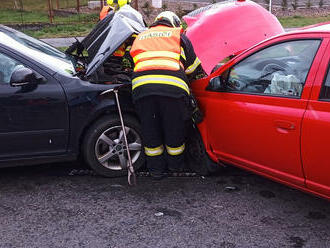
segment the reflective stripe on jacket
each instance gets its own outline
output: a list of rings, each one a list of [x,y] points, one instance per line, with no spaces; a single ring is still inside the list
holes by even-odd
[[[163,26],[157,26],[151,28],[148,30],[139,34],[134,42],[130,53],[134,61],[135,65],[134,71],[137,72],[141,71],[154,70],[169,70],[176,71],[183,67],[180,61],[181,50],[180,41],[181,28],[174,28]]]
[[[133,91],[138,87],[145,85],[151,86],[152,85],[174,86],[184,90],[186,94],[189,94],[189,88],[186,82],[180,77],[173,75],[162,75],[161,71],[170,71],[184,74],[184,67],[180,60],[181,54],[181,37],[182,29],[164,26],[156,26],[138,35],[133,44],[130,53],[133,59],[135,65],[134,72],[143,74],[133,78]],[[153,73],[158,70],[159,73]],[[154,72],[149,74],[152,70]]]
[[[193,77],[197,67],[200,67],[200,63],[196,56],[190,41],[182,32],[181,28],[168,27],[164,25],[152,26],[149,30],[138,35],[134,42],[130,51],[131,56],[135,65],[133,76],[133,88],[132,95],[134,101],[147,96],[158,95],[177,98],[184,97],[190,94],[188,84],[188,76]]]
[[[178,87],[184,90],[188,94],[190,94],[189,88],[187,84],[183,80],[179,78],[174,76],[164,75],[147,75],[143,76],[137,77],[132,80],[132,88],[133,90],[138,87],[143,85],[150,84],[159,84],[170,85]]]

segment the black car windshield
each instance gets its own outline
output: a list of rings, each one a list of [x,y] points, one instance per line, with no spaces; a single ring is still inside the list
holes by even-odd
[[[31,57],[40,63],[45,65],[51,69],[59,73],[66,75],[71,75],[75,73],[73,61],[72,61],[71,57],[51,46],[46,43],[17,31],[0,25],[0,43],[10,47],[15,50],[27,56]]]

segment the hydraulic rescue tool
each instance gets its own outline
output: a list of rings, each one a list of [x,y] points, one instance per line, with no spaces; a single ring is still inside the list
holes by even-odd
[[[132,161],[128,144],[125,126],[121,109],[118,93],[119,88],[124,85],[119,85],[121,86],[115,87],[113,88],[102,92],[101,95],[104,95],[113,92],[115,95],[116,101],[120,119],[122,129],[127,153],[128,160],[128,164],[126,165],[128,172],[128,184],[132,186],[135,186],[136,184],[136,177]]]

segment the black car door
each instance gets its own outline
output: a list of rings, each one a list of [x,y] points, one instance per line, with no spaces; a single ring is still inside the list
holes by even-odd
[[[58,82],[50,75],[32,63],[14,55],[0,48],[0,160],[27,158],[32,158],[36,156],[43,156],[61,154],[65,153],[67,149],[69,127],[68,112],[64,91]],[[12,86],[10,82],[11,75],[15,69],[26,67],[44,77],[44,82],[32,85]]]

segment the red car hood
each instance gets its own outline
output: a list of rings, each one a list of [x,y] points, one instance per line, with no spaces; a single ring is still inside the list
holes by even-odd
[[[228,56],[236,54],[267,38],[284,32],[283,28],[275,16],[259,5],[251,1],[240,0],[242,1],[230,1],[213,4],[196,10],[183,17],[188,26],[186,34],[190,39],[206,73],[210,74],[213,68],[221,61]]]

